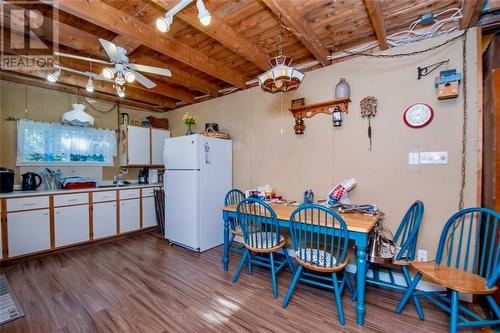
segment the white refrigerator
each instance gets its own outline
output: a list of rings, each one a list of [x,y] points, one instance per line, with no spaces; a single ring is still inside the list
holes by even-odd
[[[232,141],[207,137],[197,134],[171,138],[166,138],[164,151],[165,163],[165,176],[164,180],[165,196],[165,238],[170,242],[198,252],[207,250],[223,243],[223,233],[222,208],[225,195],[232,187]]]

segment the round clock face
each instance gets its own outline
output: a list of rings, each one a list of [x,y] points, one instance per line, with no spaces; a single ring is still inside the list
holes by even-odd
[[[403,117],[406,125],[412,128],[421,128],[426,126],[432,121],[433,117],[433,110],[429,105],[421,103],[417,103],[409,107],[404,113]]]

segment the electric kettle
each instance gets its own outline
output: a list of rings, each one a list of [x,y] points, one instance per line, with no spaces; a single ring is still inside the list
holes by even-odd
[[[22,190],[28,191],[29,190],[35,190],[41,185],[42,181],[42,180],[41,176],[35,173],[31,172],[28,172],[22,175],[22,181],[21,186],[22,184]],[[38,183],[37,181],[38,178]]]

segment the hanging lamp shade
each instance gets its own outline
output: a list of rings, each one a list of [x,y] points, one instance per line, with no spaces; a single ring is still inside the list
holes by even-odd
[[[291,67],[292,60],[289,56],[280,55],[269,60],[270,70],[258,76],[259,85],[263,90],[271,93],[280,92],[288,92],[297,89],[300,85],[304,77],[304,74],[293,67]]]
[[[84,111],[85,105],[77,103],[72,105],[73,109],[69,111],[64,113],[62,117],[62,121],[64,124],[68,124],[77,126],[81,126],[85,127],[89,126],[93,126],[94,122],[94,117],[93,117]]]

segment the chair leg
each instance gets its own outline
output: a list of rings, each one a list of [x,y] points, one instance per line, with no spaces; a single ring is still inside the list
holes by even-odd
[[[238,279],[242,269],[245,264],[247,260],[249,255],[249,251],[247,249],[244,254],[234,274],[232,281],[234,284]]]
[[[228,248],[231,248],[234,240],[235,238],[235,234],[232,234],[230,238]]]
[[[458,295],[459,295],[458,291],[453,290],[451,296],[451,302],[450,323],[450,333],[455,333],[457,332],[458,322]]]
[[[252,252],[251,254],[249,250],[248,251],[249,253],[247,267],[247,271],[249,275],[252,275]]]
[[[345,321],[341,296],[339,288],[337,276],[336,272],[332,273],[332,274],[334,290],[337,306],[337,310],[340,324],[345,326]]]
[[[278,297],[277,285],[276,276],[276,270],[274,262],[274,253],[271,252],[270,255],[270,261],[272,278],[273,294],[275,299],[279,298]]]
[[[282,307],[285,308],[286,308],[292,295],[297,283],[299,280],[303,270],[303,266],[299,265],[295,273],[288,290],[285,299],[283,300]]]
[[[351,281],[349,277],[349,275],[344,269],[343,273],[346,285],[350,293],[354,300],[354,297],[355,293],[352,286]]]
[[[398,306],[397,307],[395,312],[399,314],[402,311],[409,299],[412,295],[416,287],[422,276],[419,272],[417,274],[405,293],[402,298]]]
[[[425,319],[422,306],[421,305],[418,296],[413,295],[412,298],[414,303],[420,320],[424,320]],[[407,286],[410,286],[411,284],[411,279],[407,266],[403,266],[402,269],[403,276],[406,282]]]
[[[286,259],[287,260],[290,271],[293,274],[295,274],[295,269],[291,260],[289,256],[288,252],[286,248],[283,248],[282,250]]]

